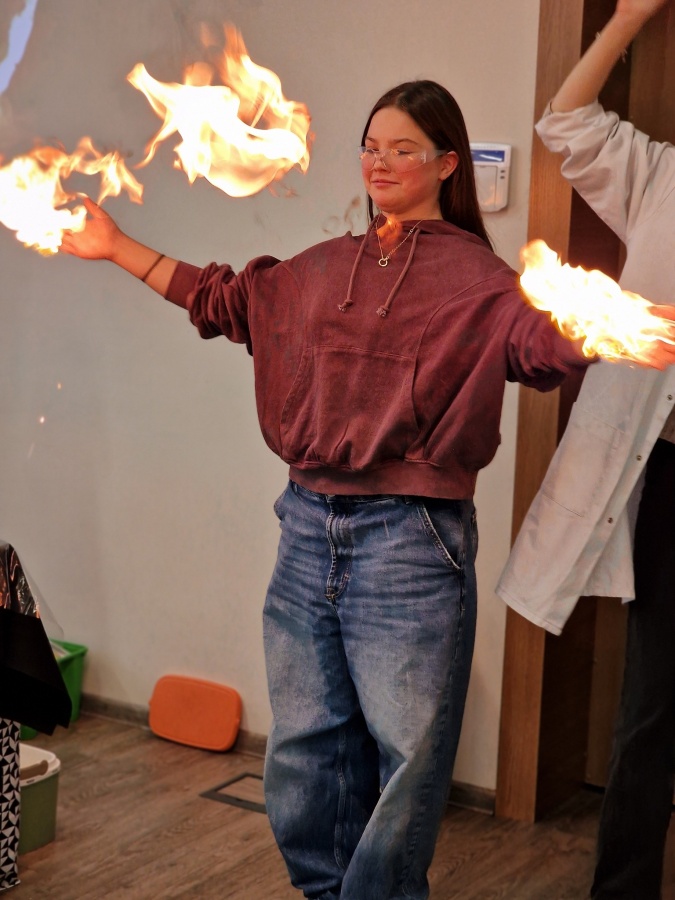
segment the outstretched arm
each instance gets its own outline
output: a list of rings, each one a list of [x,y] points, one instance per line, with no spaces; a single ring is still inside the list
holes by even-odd
[[[553,99],[551,105],[552,111],[565,112],[587,105],[596,99],[619,58],[645,24],[655,13],[669,2],[669,0],[618,0],[614,14],[596,39],[569,74]]]
[[[112,218],[100,207],[88,198],[83,199],[88,215],[84,230],[80,232],[64,232],[60,251],[82,258],[95,260],[108,259],[145,283],[164,297],[177,265],[177,260],[166,257],[159,252],[134,240],[120,230]]]

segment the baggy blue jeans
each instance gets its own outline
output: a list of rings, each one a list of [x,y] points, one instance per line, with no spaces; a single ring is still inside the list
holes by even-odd
[[[473,503],[397,496],[320,495],[291,482],[274,507],[282,525],[279,551],[264,610],[264,644],[273,720],[265,768],[265,795],[270,822],[294,885],[315,900],[390,900],[429,897],[427,874],[447,799],[468,686],[476,623],[475,559],[477,536]]]

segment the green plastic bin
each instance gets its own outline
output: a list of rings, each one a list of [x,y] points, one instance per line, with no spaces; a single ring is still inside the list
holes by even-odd
[[[59,668],[71,700],[72,709],[70,722],[78,720],[80,709],[84,659],[88,649],[86,646],[60,640],[50,639]],[[37,731],[22,724],[20,734],[21,741],[29,740],[36,736]]]
[[[57,809],[58,779],[60,768],[60,761],[52,752],[25,744],[20,744],[20,822],[18,852],[21,856],[54,840],[55,836]],[[43,772],[31,774],[29,768],[39,762],[45,767]]]

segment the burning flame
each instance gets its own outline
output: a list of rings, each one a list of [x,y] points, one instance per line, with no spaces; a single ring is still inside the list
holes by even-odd
[[[137,64],[126,79],[145,95],[154,110],[165,121],[146,149],[147,156],[140,165],[150,163],[159,144],[176,131],[184,140],[174,149],[177,155],[176,168],[182,168],[191,183],[198,177],[203,177],[229,195],[235,197],[250,196],[283,177],[296,164],[304,174],[309,164],[310,116],[304,104],[286,100],[282,94],[280,80],[276,74],[253,63],[247,54],[241,34],[233,26],[225,26],[226,47],[215,64],[199,62],[185,70],[183,84],[158,82],[150,76],[142,63]],[[222,84],[211,84],[217,73]]]
[[[398,241],[403,231],[402,226],[399,221],[393,218],[385,218],[384,223],[377,228],[377,233],[382,246],[385,251],[392,249]]]
[[[27,155],[19,156],[0,168],[0,222],[15,233],[18,240],[46,255],[58,253],[63,230],[82,231],[86,220],[86,207],[79,205],[71,208],[67,205],[83,194],[65,190],[61,182],[74,172],[101,176],[101,186],[98,198],[99,205],[107,196],[116,196],[125,189],[133,202],[141,202],[143,188],[126,167],[117,150],[103,155],[96,150],[88,136],[80,140],[74,153],[69,155],[62,150],[48,146],[36,148]]]
[[[638,362],[649,362],[651,349],[657,340],[675,346],[675,323],[650,311],[658,309],[651,302],[636,294],[621,289],[617,283],[600,271],[562,265],[556,253],[541,240],[534,240],[522,248],[520,256],[525,267],[520,279],[521,285],[531,305],[548,313],[562,335],[572,340],[583,338],[583,352],[588,358],[597,355],[609,360],[632,360]]]

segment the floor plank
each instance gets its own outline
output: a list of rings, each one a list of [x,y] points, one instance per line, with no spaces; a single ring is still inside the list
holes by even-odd
[[[292,888],[265,815],[206,798],[199,794],[246,773],[262,774],[262,760],[236,752],[221,754],[193,749],[159,739],[143,728],[85,714],[67,730],[59,729],[52,737],[38,736],[32,743],[56,753],[60,762],[56,840],[19,858],[20,884],[6,894],[14,900],[224,900],[299,900],[300,895]],[[447,810],[430,875],[433,900],[584,900],[591,880],[600,794],[584,790],[556,814],[533,826],[454,807]],[[675,834],[670,829],[665,900],[675,900]]]

